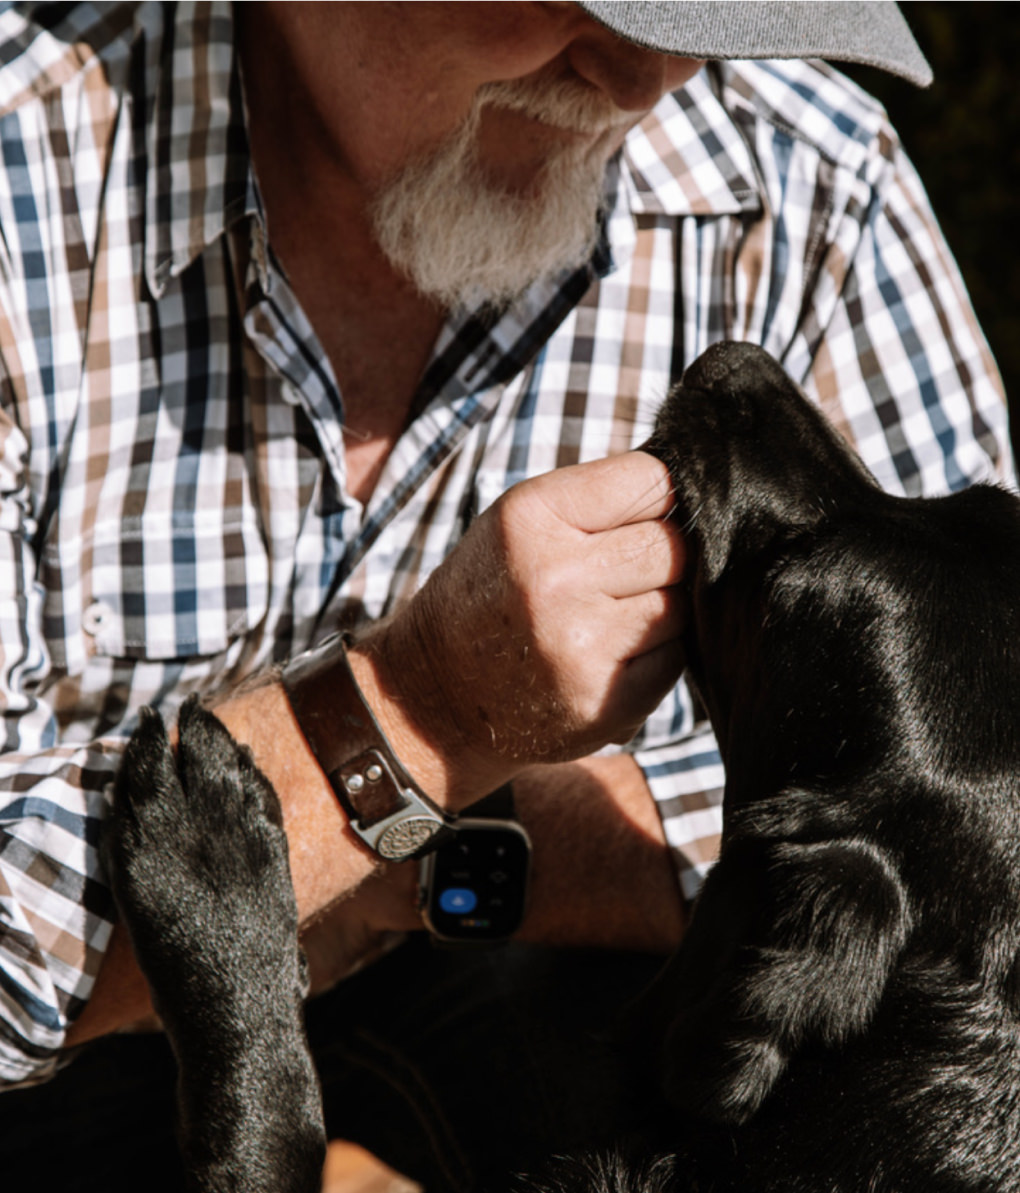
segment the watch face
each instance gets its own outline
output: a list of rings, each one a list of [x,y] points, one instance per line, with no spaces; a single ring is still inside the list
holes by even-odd
[[[461,821],[449,840],[429,855],[424,864],[424,916],[432,932],[441,939],[464,942],[495,942],[509,937],[519,926],[525,905],[530,847],[524,830],[511,822]]]

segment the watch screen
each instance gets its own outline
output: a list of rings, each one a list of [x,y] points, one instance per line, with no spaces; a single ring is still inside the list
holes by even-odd
[[[529,850],[527,836],[513,825],[476,823],[458,826],[453,837],[436,850],[429,858],[430,874],[426,912],[430,926],[438,936],[458,940],[499,940],[512,934],[520,924],[525,904]]]

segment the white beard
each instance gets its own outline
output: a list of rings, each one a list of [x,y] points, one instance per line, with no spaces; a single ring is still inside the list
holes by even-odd
[[[437,149],[406,167],[380,190],[372,204],[373,227],[379,245],[392,264],[409,278],[419,292],[449,310],[460,310],[483,304],[506,306],[536,281],[583,264],[591,255],[597,235],[606,163],[624,129],[636,116],[619,110],[604,94],[579,82],[538,76],[484,86],[463,125]],[[554,126],[588,134],[579,142],[555,143],[523,194],[509,190],[488,177],[479,156],[478,131],[482,111],[489,106],[522,112]]]

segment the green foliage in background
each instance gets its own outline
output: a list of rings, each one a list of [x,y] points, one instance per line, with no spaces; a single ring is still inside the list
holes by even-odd
[[[846,71],[885,105],[906,149],[922,177],[942,227],[962,271],[973,302],[1003,376],[1011,402],[1014,445],[1020,450],[1020,125],[1020,10],[1009,3],[973,2],[904,3],[900,5],[935,73],[935,83],[924,92],[905,82],[864,67]]]

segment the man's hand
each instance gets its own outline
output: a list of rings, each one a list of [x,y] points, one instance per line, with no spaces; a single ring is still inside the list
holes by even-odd
[[[614,458],[559,470],[516,486],[476,520],[462,542],[409,604],[363,639],[351,661],[360,679],[379,694],[378,714],[403,760],[431,792],[443,787],[453,808],[501,783],[528,764],[581,758],[611,741],[627,741],[677,678],[682,664],[677,640],[681,629],[677,583],[685,554],[675,527],[662,520],[673,504],[666,468],[645,453],[631,452]]]

